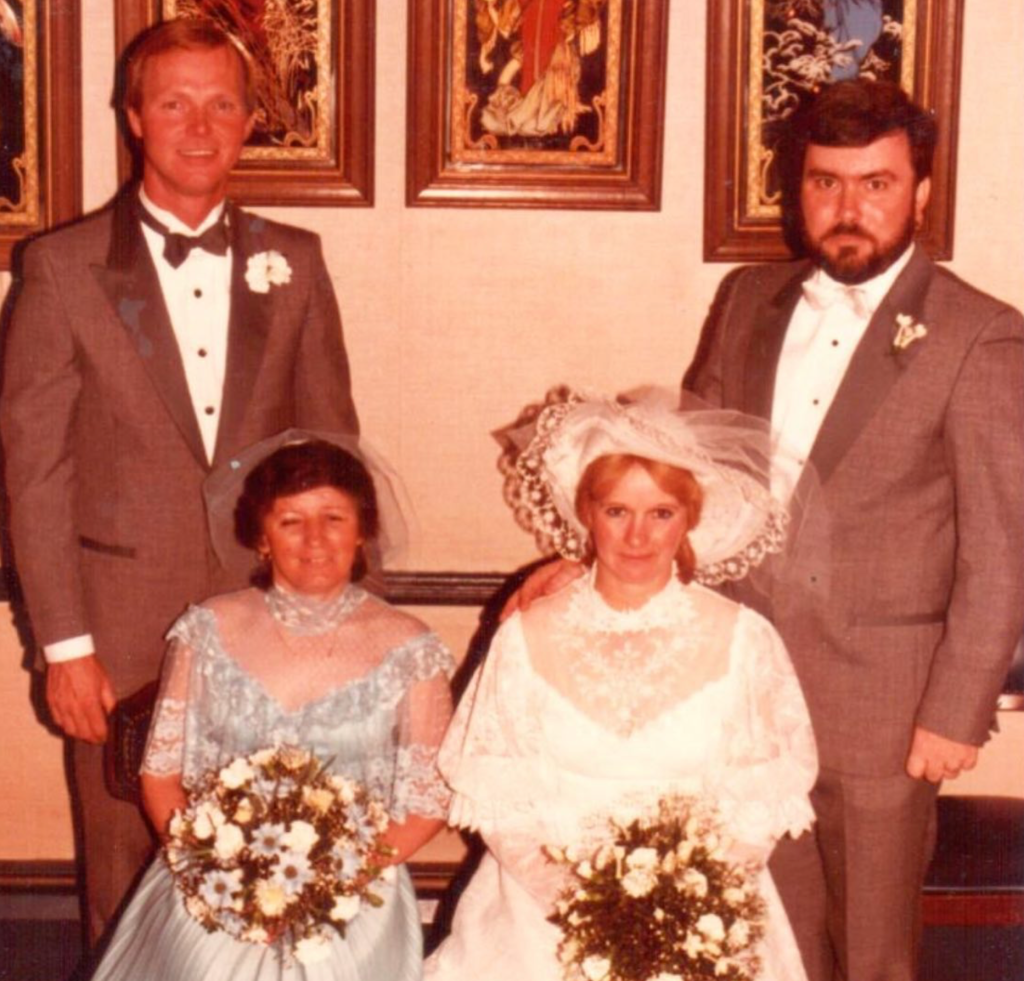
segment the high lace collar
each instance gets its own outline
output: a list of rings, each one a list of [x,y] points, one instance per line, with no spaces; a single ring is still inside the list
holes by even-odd
[[[596,562],[587,575],[573,584],[574,592],[566,612],[572,624],[584,630],[608,633],[628,633],[667,628],[677,628],[690,622],[695,614],[689,587],[679,580],[673,567],[673,574],[663,588],[639,607],[630,609],[618,609],[610,605],[596,588]]]
[[[265,597],[268,609],[272,617],[290,632],[299,635],[315,635],[325,633],[339,626],[363,601],[368,594],[360,587],[350,584],[336,596],[326,600],[287,591],[275,585],[265,592]]]

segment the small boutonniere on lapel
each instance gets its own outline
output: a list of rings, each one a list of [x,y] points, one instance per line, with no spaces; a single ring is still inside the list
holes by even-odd
[[[897,314],[896,319],[897,328],[892,343],[893,350],[897,352],[903,351],[919,340],[927,336],[928,331],[924,324],[914,322],[913,317],[907,314]]]
[[[285,256],[275,250],[256,253],[248,259],[245,275],[246,282],[251,290],[258,293],[268,293],[271,286],[278,286],[290,283],[292,276],[292,270]]]

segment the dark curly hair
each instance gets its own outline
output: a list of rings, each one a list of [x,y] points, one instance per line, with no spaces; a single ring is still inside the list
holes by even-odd
[[[334,444],[320,440],[285,445],[259,463],[247,476],[234,513],[236,539],[245,547],[256,550],[263,534],[263,522],[277,499],[322,487],[332,487],[348,495],[356,504],[359,528],[364,544],[358,551],[352,572],[352,581],[359,581],[368,571],[365,555],[365,544],[375,539],[379,531],[379,512],[373,480],[365,465],[354,455]],[[254,576],[255,584],[267,589],[271,583],[266,570],[260,569]]]

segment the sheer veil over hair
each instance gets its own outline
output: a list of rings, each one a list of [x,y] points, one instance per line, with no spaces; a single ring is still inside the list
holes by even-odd
[[[409,525],[414,519],[414,512],[400,477],[380,454],[371,448],[363,438],[345,434],[313,431],[292,428],[252,445],[216,468],[205,481],[203,490],[211,538],[216,555],[225,568],[249,572],[253,567],[253,554],[239,544],[235,536],[234,512],[246,478],[259,463],[284,446],[320,440],[337,446],[358,458],[368,470],[373,480],[380,520],[378,537],[366,554],[369,570],[368,578],[375,578],[386,564],[393,563],[404,554],[409,539]]]
[[[544,404],[528,406],[513,424],[494,433],[503,450],[498,465],[505,478],[504,495],[520,526],[533,534],[541,551],[580,561],[585,553],[587,533],[574,509],[575,495],[581,474],[593,460],[608,454],[630,454],[689,470],[700,484],[704,497],[700,520],[689,536],[696,558],[695,580],[709,586],[745,578],[770,556],[783,551],[797,495],[789,475],[800,470],[791,466],[780,466],[781,453],[766,422],[734,411],[709,408],[693,396],[686,396],[682,408],[674,391],[647,389],[613,398],[583,395],[563,386],[548,391]],[[814,482],[810,474],[801,476],[799,499],[803,499]]]

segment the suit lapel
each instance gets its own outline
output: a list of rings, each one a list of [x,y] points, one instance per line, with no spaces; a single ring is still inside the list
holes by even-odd
[[[800,296],[800,284],[809,272],[810,266],[804,263],[783,285],[774,295],[764,301],[754,313],[752,322],[758,325],[747,351],[747,362],[744,367],[744,389],[741,409],[746,413],[767,420],[771,420],[777,366],[787,328],[796,304]]]
[[[236,448],[237,434],[241,431],[245,413],[265,351],[273,307],[273,292],[259,293],[249,287],[245,275],[249,258],[267,249],[264,239],[265,220],[256,216],[246,214],[229,203],[228,214],[232,254],[231,292],[226,367],[221,416],[216,443],[215,460],[220,460],[224,446],[230,451]]]
[[[127,333],[152,384],[192,453],[203,466],[207,466],[206,455],[187,385],[178,345],[172,328],[156,270],[142,234],[140,223],[135,210],[138,206],[135,189],[131,188],[117,198],[113,207],[111,237],[106,264],[93,266],[92,270],[118,320]]]
[[[821,481],[825,482],[884,400],[892,386],[916,355],[920,345],[913,345],[902,351],[893,350],[897,315],[906,314],[919,321],[922,317],[925,296],[934,271],[932,263],[920,247],[916,246],[913,256],[877,309],[852,359],[831,407],[822,424],[809,457]]]

